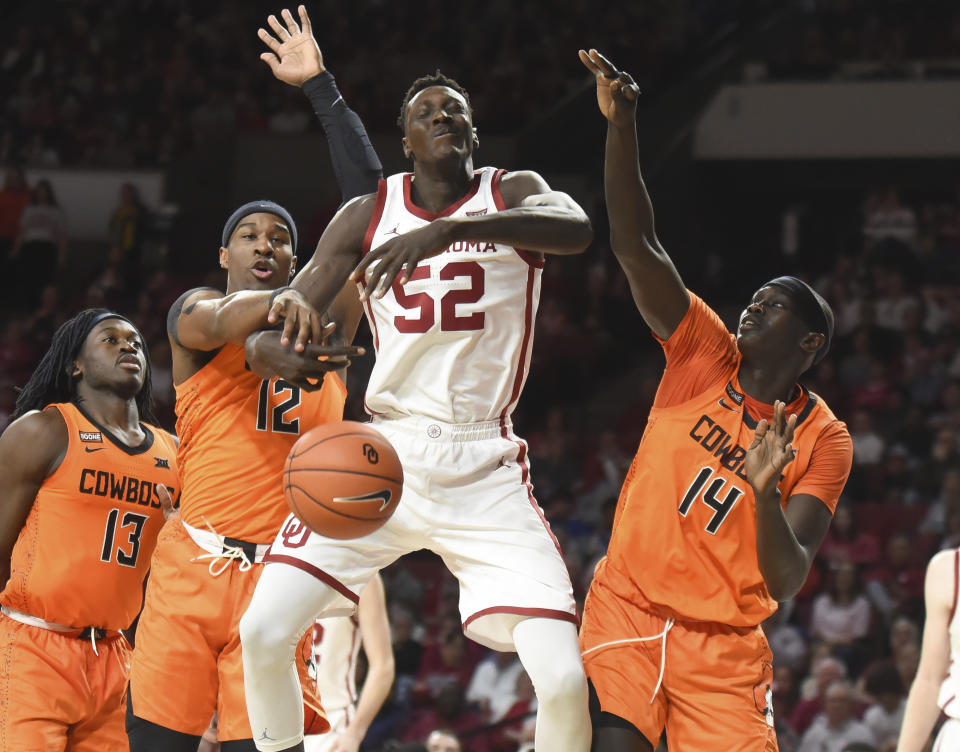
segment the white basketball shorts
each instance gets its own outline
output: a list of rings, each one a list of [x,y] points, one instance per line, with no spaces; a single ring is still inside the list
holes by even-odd
[[[519,617],[555,618],[578,623],[571,582],[556,540],[532,494],[526,444],[512,434],[508,420],[466,424],[447,424],[423,418],[374,419],[372,423],[395,446],[404,470],[404,485],[398,509],[383,527],[368,536],[351,540],[335,540],[308,531],[293,515],[288,518],[264,560],[300,567],[333,587],[345,598],[325,613],[340,612],[355,600],[371,576],[404,554],[424,548],[437,553],[460,584],[459,608],[466,636],[496,650],[513,650],[512,629]]]

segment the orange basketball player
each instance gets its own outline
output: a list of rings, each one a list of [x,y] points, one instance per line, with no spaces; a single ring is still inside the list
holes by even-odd
[[[343,367],[343,356],[363,352],[358,348],[321,346],[324,332],[319,317],[299,293],[286,287],[296,264],[297,229],[284,207],[266,200],[241,205],[227,220],[221,238],[220,265],[227,270],[226,293],[206,287],[185,292],[172,306],[167,325],[172,352],[183,493],[180,523],[166,528],[158,543],[134,652],[127,726],[132,752],[194,750],[215,711],[223,751],[254,750],[245,702],[238,625],[261,572],[262,558],[288,513],[281,482],[284,459],[300,434],[321,423],[341,420],[346,389],[341,378],[329,369]],[[286,36],[291,52],[274,71],[280,79],[303,87],[325,125],[339,185],[347,198],[376,184],[380,166],[355,115],[343,103],[310,32],[309,21],[302,5],[299,13],[305,29]],[[248,368],[244,344],[247,334],[273,324],[284,318],[283,341],[312,356],[303,373],[292,379],[262,378]],[[361,314],[355,290],[343,304],[354,311],[351,322],[340,316],[342,331],[351,338]],[[305,699],[319,715],[318,733],[328,727],[315,695]],[[321,354],[335,359],[318,363]],[[287,10],[284,19],[297,26]]]
[[[799,376],[827,353],[834,321],[828,305],[805,282],[784,276],[762,285],[742,313],[736,335],[731,335],[714,312],[684,285],[656,236],[650,200],[640,174],[635,119],[638,90],[632,79],[593,50],[579,53],[583,64],[595,74],[599,107],[608,121],[605,175],[612,248],[626,274],[639,311],[666,352],[666,366],[639,449],[621,491],[607,554],[599,563],[585,605],[580,640],[591,691],[594,751],[631,752],[654,749],[665,727],[671,750],[776,750],[771,703],[772,657],[759,624],[803,585],[852,465],[852,445],[847,431],[820,398],[797,383]]]
[[[152,425],[150,363],[142,337],[130,321],[104,309],[86,309],[64,324],[54,334],[51,346],[18,396],[14,421],[0,437],[0,471],[4,479],[4,502],[0,507],[0,744],[0,751],[49,750],[127,752],[124,716],[130,648],[121,630],[130,626],[141,607],[143,583],[165,514],[172,514],[171,495],[179,495],[175,438]]]

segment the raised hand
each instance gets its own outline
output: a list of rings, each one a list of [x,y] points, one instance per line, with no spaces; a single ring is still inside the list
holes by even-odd
[[[267,63],[276,78],[291,85],[300,86],[309,79],[325,71],[322,54],[312,32],[312,26],[305,6],[299,5],[298,10],[300,18],[299,26],[288,9],[284,9],[281,13],[284,25],[273,15],[268,16],[267,22],[275,36],[263,28],[258,28],[258,35],[271,51],[261,54],[260,59]]]
[[[640,92],[639,88],[629,74],[618,70],[611,62],[595,49],[589,51],[579,50],[579,58],[594,75],[596,80],[598,105],[601,112],[610,122],[619,127],[631,125],[635,118],[637,102]]]
[[[298,352],[303,352],[308,343],[321,344],[329,333],[329,327],[324,327],[321,316],[299,291],[287,288],[275,296],[267,317],[270,324],[276,324],[280,319],[284,320],[281,338],[281,343],[286,346],[290,344],[291,337],[296,330],[297,334],[294,349]]]
[[[756,496],[761,497],[771,492],[775,489],[786,466],[795,458],[796,452],[792,446],[792,440],[798,417],[794,414],[785,420],[785,404],[778,400],[774,405],[774,413],[772,425],[764,418],[758,423],[753,441],[748,449],[744,462],[744,470]]]
[[[395,278],[402,272],[400,284],[405,284],[416,267],[421,260],[441,253],[452,241],[449,221],[442,219],[438,219],[423,227],[390,239],[366,255],[351,274],[350,279],[356,281],[361,280],[366,273],[367,280],[364,288],[359,297],[364,300],[371,296],[381,298],[392,285]]]

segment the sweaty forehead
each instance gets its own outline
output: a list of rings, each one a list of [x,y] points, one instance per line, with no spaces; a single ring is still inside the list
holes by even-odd
[[[142,339],[138,330],[131,324],[125,320],[120,318],[109,318],[95,325],[87,339],[108,333],[128,337],[132,335]]]
[[[415,102],[423,98],[443,97],[443,99],[452,98],[458,100],[466,109],[467,105],[465,98],[458,91],[446,86],[432,86],[421,90],[414,95],[410,100],[408,104],[408,109],[413,107]]]

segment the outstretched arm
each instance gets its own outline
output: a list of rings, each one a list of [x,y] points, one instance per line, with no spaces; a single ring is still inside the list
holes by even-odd
[[[660,244],[655,232],[652,204],[640,171],[636,123],[636,109],[639,90],[629,74],[617,71],[611,62],[595,50],[579,50],[581,62],[595,75],[598,105],[608,124],[605,158],[605,192],[611,235],[611,247],[629,282],[636,305],[651,330],[662,339],[667,339],[680,323],[689,307],[689,296],[670,258]]]
[[[375,191],[382,172],[382,166],[359,117],[347,105],[337,88],[334,77],[325,68],[322,54],[312,32],[312,24],[304,6],[298,8],[300,26],[286,8],[282,13],[283,25],[272,14],[267,21],[275,35],[260,27],[258,35],[271,51],[262,54],[261,59],[269,65],[276,78],[288,84],[302,88],[320,121],[327,139],[334,173],[345,204],[354,197]]]
[[[949,550],[936,554],[928,565],[925,584],[925,607],[926,613],[920,661],[917,672],[909,692],[898,744],[896,752],[921,752],[926,749],[929,737],[940,714],[937,700],[940,687],[949,669],[950,652],[949,624],[954,606],[955,568],[955,551]]]
[[[582,253],[592,241],[593,233],[589,219],[581,207],[567,194],[552,190],[541,176],[530,170],[505,175],[501,184],[501,193],[507,208],[494,214],[440,218],[421,228],[393,238],[366,255],[350,276],[355,280],[367,277],[362,299],[372,295],[382,297],[399,274],[403,285],[421,260],[439,254],[456,241],[480,241],[500,243],[535,252],[565,255]]]

